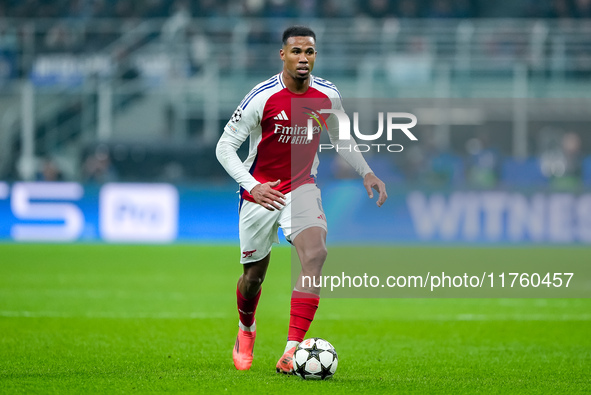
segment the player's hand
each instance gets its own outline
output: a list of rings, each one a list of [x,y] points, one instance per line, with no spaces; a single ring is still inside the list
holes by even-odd
[[[250,192],[256,202],[265,208],[270,211],[279,210],[285,205],[285,195],[279,191],[273,189],[280,185],[281,179],[276,181],[259,184],[253,188]]]
[[[368,173],[364,178],[364,185],[367,191],[369,198],[372,199],[373,197],[373,192],[372,188],[379,192],[379,196],[377,202],[378,207],[382,206],[388,197],[386,190],[385,184],[373,173]]]

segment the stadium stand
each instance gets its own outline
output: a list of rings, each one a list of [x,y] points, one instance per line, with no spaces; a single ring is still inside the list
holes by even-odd
[[[141,2],[126,0],[5,0],[0,2],[0,101],[12,104],[1,109],[0,179],[13,180],[27,178],[18,165],[23,146],[22,135],[23,85],[32,84],[34,103],[32,112],[37,166],[40,170],[46,157],[61,165],[64,179],[86,180],[83,163],[91,162],[97,146],[107,147],[114,175],[122,180],[176,179],[189,182],[209,177],[224,177],[220,167],[211,164],[211,148],[237,102],[252,85],[280,69],[280,61],[268,56],[276,52],[279,32],[290,22],[308,23],[318,32],[320,53],[315,72],[334,81],[346,97],[409,98],[413,97],[494,98],[549,98],[555,100],[581,98],[579,105],[556,104],[576,119],[568,127],[580,137],[582,157],[591,151],[585,115],[591,90],[588,86],[591,70],[590,2],[580,1],[502,1],[493,3],[482,0],[360,1],[227,0],[223,1],[152,0]],[[389,163],[377,158],[376,166],[391,172],[392,181],[415,179],[418,173],[426,183],[491,187],[500,184],[530,182],[546,184],[537,156],[536,137],[542,126],[530,123],[524,145],[516,146],[517,139],[498,140],[489,149],[501,163],[487,168],[488,153],[474,155],[465,146],[474,135],[441,141],[440,156],[414,163],[412,155],[396,158]],[[576,182],[588,184],[588,157]],[[504,116],[502,129],[513,130],[516,126],[515,117]],[[530,113],[532,120],[545,114],[546,110]],[[554,133],[559,137],[567,131],[558,125]],[[448,131],[453,135],[459,130],[452,124]],[[489,118],[499,117],[492,109]],[[142,156],[154,159],[143,163]]]

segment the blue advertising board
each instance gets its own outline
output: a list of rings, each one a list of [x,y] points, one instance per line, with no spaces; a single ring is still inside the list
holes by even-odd
[[[497,191],[426,191],[391,187],[387,203],[380,209],[368,198],[360,180],[332,182],[322,186],[323,204],[328,221],[330,243],[419,243],[440,244],[447,243],[506,244],[591,244],[591,193]],[[139,243],[160,243],[183,242],[216,243],[238,242],[238,197],[235,185],[209,186],[177,186],[170,184],[113,183],[102,185],[83,185],[76,183],[21,182],[11,184],[0,181],[0,240],[65,242],[84,241]]]

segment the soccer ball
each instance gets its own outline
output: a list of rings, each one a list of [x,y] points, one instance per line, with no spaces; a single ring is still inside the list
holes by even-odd
[[[333,346],[326,340],[319,338],[309,338],[300,343],[294,354],[293,361],[293,365],[294,373],[303,379],[314,379],[323,380],[332,377],[336,371],[338,364],[338,358],[337,353]]]

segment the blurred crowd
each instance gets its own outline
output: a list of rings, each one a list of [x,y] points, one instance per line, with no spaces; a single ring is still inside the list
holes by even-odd
[[[531,137],[535,147],[534,152],[526,158],[515,158],[505,144],[500,144],[489,131],[475,131],[452,147],[443,147],[435,137],[436,131],[419,134],[419,141],[405,148],[403,155],[366,155],[368,161],[376,173],[392,186],[401,183],[436,188],[459,188],[466,187],[478,189],[513,188],[547,188],[564,191],[576,191],[583,187],[587,188],[591,187],[591,154],[589,148],[591,141],[584,133],[552,128],[544,128]],[[356,178],[357,176],[340,156],[334,155],[330,166],[323,168],[320,178]]]
[[[0,0],[0,17],[33,18],[73,18],[77,19],[100,18],[165,18],[173,15],[180,7],[193,17],[255,17],[278,18],[331,18],[368,16],[374,18],[467,18],[508,17],[561,18],[591,18],[591,0],[534,0],[500,1],[490,2],[482,0],[300,0],[148,0],[141,1],[129,0]]]
[[[411,150],[406,161],[408,167],[406,172],[412,174],[413,178],[422,179],[434,186],[466,186],[486,189],[505,186],[532,187],[546,186],[561,190],[574,190],[584,185],[591,186],[591,156],[586,154],[582,133],[569,130],[543,128],[531,136],[532,143],[534,143],[533,154],[525,158],[514,157],[506,145],[502,146],[492,138],[493,134],[488,131],[477,132],[463,142],[463,146],[459,149],[441,149],[428,138]],[[590,142],[585,141],[587,147]]]
[[[353,31],[364,31],[366,25],[376,24],[372,19],[382,19],[379,23],[389,27],[390,18],[493,18],[497,17],[563,19],[591,18],[591,0],[389,0],[77,0],[0,0],[0,82],[28,75],[34,58],[31,54],[19,57],[27,34],[32,38],[34,53],[94,53],[108,46],[141,21],[151,19],[163,21],[161,30],[140,37],[142,41],[121,42],[112,54],[117,67],[114,73],[117,80],[132,81],[140,79],[141,74],[128,55],[136,48],[159,35],[170,52],[180,38],[190,42],[190,72],[198,72],[209,59],[208,55],[217,40],[228,40],[227,32],[215,18],[223,18],[230,24],[242,17],[307,19],[312,18],[356,18],[362,22],[351,27]],[[546,185],[558,188],[577,188],[591,183],[591,141],[585,133],[566,130],[545,130],[535,134],[529,145],[534,148],[527,159],[515,159],[507,149],[512,143],[495,140],[496,134],[483,130],[443,148],[429,132],[420,137],[418,144],[408,147],[404,155],[368,156],[372,166],[390,182],[419,182],[434,186],[466,186],[480,188],[493,188],[505,185]],[[202,177],[228,178],[213,156],[211,148],[196,153],[189,150],[163,155],[156,150],[153,154],[144,147],[117,147],[102,145],[87,150],[80,159],[81,165],[76,168],[49,156],[39,162],[37,178],[41,180],[81,180],[87,182],[103,182],[117,180],[158,180],[176,182],[193,181]],[[510,69],[515,59],[532,60],[522,43],[531,41],[519,38],[510,28],[504,35],[502,29],[482,39],[483,52],[489,60],[508,63],[491,65]],[[583,39],[569,52],[565,50],[564,64],[578,72],[576,78],[585,77],[578,70],[590,70],[591,57]],[[267,33],[278,29],[255,26],[248,36],[248,44],[257,45],[274,38]],[[398,36],[401,53],[408,46],[411,52],[427,46],[421,36]],[[333,163],[323,168],[331,177],[348,178],[351,170],[335,157]],[[207,18],[215,22],[214,35],[208,38],[199,24],[189,24],[191,18]],[[5,18],[27,18],[43,24],[43,28],[27,30],[26,24],[6,22]],[[120,29],[104,28],[95,23],[95,28],[85,31],[84,27],[103,19],[113,20]],[[221,69],[232,69],[234,58],[221,56],[217,60]],[[198,155],[207,165],[195,170],[194,159]],[[577,39],[588,37],[587,24],[583,28]],[[123,106],[135,98],[131,96],[114,106]]]
[[[410,185],[429,188],[466,188],[487,190],[501,188],[529,188],[574,191],[591,187],[591,139],[584,133],[565,129],[545,128],[531,136],[533,145],[531,155],[523,159],[514,157],[509,148],[488,130],[474,130],[457,141],[451,146],[445,147],[438,143],[435,129],[418,133],[419,141],[406,145],[402,154],[367,152],[365,157],[374,171],[389,185]],[[224,182],[229,178],[216,160],[212,149],[197,151],[177,149],[174,155],[166,155],[155,147],[99,144],[85,152],[80,175],[65,177],[86,182],[101,183],[111,181],[156,181],[178,183],[187,183],[204,180]],[[321,164],[318,170],[318,183],[325,183],[330,180],[355,179],[359,176],[342,158],[333,151],[321,154]],[[57,163],[46,160],[42,164],[40,175],[58,175]],[[195,157],[199,157],[199,166],[195,162]],[[46,180],[56,180],[56,178],[42,178]]]

